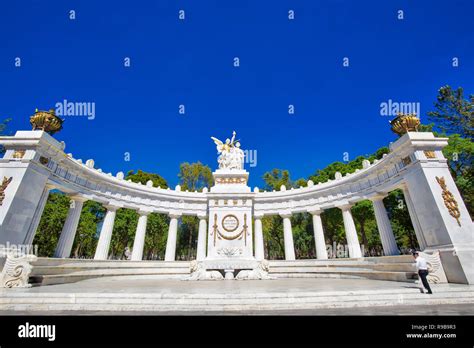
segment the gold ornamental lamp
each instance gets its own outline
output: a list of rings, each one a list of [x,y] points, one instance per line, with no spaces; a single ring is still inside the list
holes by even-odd
[[[407,114],[399,113],[396,118],[390,121],[391,126],[391,130],[395,133],[400,136],[408,132],[417,132],[420,125],[420,121],[416,114],[416,113],[411,114]]]
[[[30,118],[30,123],[34,130],[42,130],[52,135],[62,129],[62,124],[64,120],[55,115],[54,109],[50,109],[49,111],[44,111],[36,109],[34,114]]]

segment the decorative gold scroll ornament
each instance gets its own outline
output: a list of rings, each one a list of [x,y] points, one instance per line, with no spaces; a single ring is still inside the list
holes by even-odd
[[[5,191],[8,186],[12,180],[12,177],[9,178],[5,177],[4,176],[2,184],[0,186],[0,206],[2,205],[5,197]]]
[[[213,234],[213,243],[215,247],[216,245],[217,229],[218,229],[217,222],[217,214],[215,214],[214,217]]]
[[[451,216],[455,218],[459,226],[461,226],[460,219],[459,221],[460,216],[460,213],[457,202],[453,195],[447,188],[444,177],[438,178],[440,177],[436,177],[436,179],[443,191],[442,194],[445,206],[446,206]]]
[[[13,157],[15,159],[22,159],[24,157],[26,150],[18,150],[14,151],[12,158]]]
[[[436,155],[434,151],[425,150],[424,153],[426,157],[426,158],[431,159],[437,158],[436,157]]]
[[[244,178],[216,178],[215,181],[216,183],[221,184],[246,184],[247,180]]]

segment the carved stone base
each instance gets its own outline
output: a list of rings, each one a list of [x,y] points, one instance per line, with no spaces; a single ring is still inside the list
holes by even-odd
[[[423,252],[418,253],[420,256],[426,259],[428,265],[428,269],[429,273],[427,277],[428,282],[433,284],[446,283],[448,282],[444,269],[441,262],[440,256],[440,252],[436,251],[431,254]]]
[[[268,275],[269,269],[269,262],[266,260],[262,260],[258,265],[257,267],[251,270],[243,270],[238,273],[235,279],[240,280],[264,280],[275,279],[275,278]]]
[[[231,280],[235,279],[242,280],[250,280],[273,279],[275,278],[268,276],[269,267],[269,263],[266,259],[259,262],[254,260],[207,260],[203,261],[192,261],[190,267],[191,275],[182,280],[223,280],[221,279]],[[237,270],[238,272],[237,276],[234,275]],[[225,275],[224,278],[222,271]]]
[[[203,262],[199,262],[195,260],[191,262],[190,267],[191,275],[183,279],[184,280],[220,280],[224,279],[223,275],[218,271],[207,271],[205,267],[204,266]]]
[[[32,270],[32,267],[30,263],[36,261],[37,257],[34,255],[28,255],[20,254],[16,252],[9,252],[3,269],[0,275],[0,287],[6,288],[23,287],[31,287],[31,284],[28,284],[29,276]]]

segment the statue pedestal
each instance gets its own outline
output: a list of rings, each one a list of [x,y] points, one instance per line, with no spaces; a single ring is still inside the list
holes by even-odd
[[[239,169],[219,169],[213,173],[215,184],[210,190],[209,199],[208,248],[206,262],[213,261],[214,266],[206,265],[206,269],[249,269],[254,268],[249,266],[243,267],[233,266],[229,266],[229,263],[240,263],[243,261],[254,261],[253,250],[252,225],[253,194],[247,185],[248,175],[247,171]],[[221,264],[218,268],[214,262],[218,262]]]
[[[247,186],[248,178],[249,174],[246,170],[234,169],[219,169],[212,173],[216,184],[210,189],[210,193],[250,193],[251,191],[249,186]]]

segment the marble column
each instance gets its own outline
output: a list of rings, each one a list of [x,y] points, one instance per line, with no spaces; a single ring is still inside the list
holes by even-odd
[[[358,258],[362,257],[361,249],[356,229],[351,212],[351,205],[347,204],[347,205],[338,206],[342,211],[343,218],[346,236],[346,239],[348,244],[349,254],[350,258]]]
[[[27,233],[27,234],[23,243],[25,245],[32,245],[38,227],[45,207],[47,201],[51,190],[54,189],[54,185],[46,184],[39,201],[38,206],[37,206]]]
[[[407,187],[403,185],[402,189],[407,207],[409,214],[418,242],[420,249],[421,250],[425,250],[427,245],[426,241],[423,234],[421,227],[421,225],[416,214],[414,206],[409,192]]]
[[[384,196],[378,196],[371,198],[372,204],[373,202],[374,211],[381,240],[385,256],[396,255],[400,255],[396,242],[390,222],[383,201]]]
[[[317,259],[328,259],[328,257],[325,240],[323,227],[321,219],[321,214],[323,211],[319,209],[311,211],[310,212],[312,215],[315,246]]]
[[[207,225],[206,216],[204,215],[202,216],[198,216],[199,220],[198,240],[197,249],[197,255],[196,257],[197,261],[201,261],[205,259],[206,257],[206,243]]]
[[[280,214],[280,215],[283,219],[284,236],[285,258],[287,260],[295,260],[295,255],[293,237],[292,232],[291,219],[290,221],[291,214]]]
[[[54,253],[54,257],[59,258],[66,258],[70,257],[71,252],[73,245],[83,206],[84,203],[87,199],[77,196],[71,197],[71,202],[68,214],[59,239],[58,244]]]
[[[262,216],[259,216],[255,215],[254,217],[255,237],[255,256],[256,260],[260,261],[264,259],[265,258],[264,249],[263,231],[262,224]]]
[[[150,212],[148,211],[138,210],[139,217],[132,251],[131,261],[138,261],[142,260],[143,256],[143,252],[145,243],[145,239],[147,223],[147,217]]]
[[[166,250],[165,255],[165,261],[175,261],[175,260],[177,237],[178,220],[180,216],[181,215],[171,214],[170,215],[170,221],[168,233]]]
[[[115,218],[118,207],[112,206],[106,206],[107,210],[103,223],[94,259],[99,260],[107,260],[108,256],[109,250],[112,234],[114,223]]]

